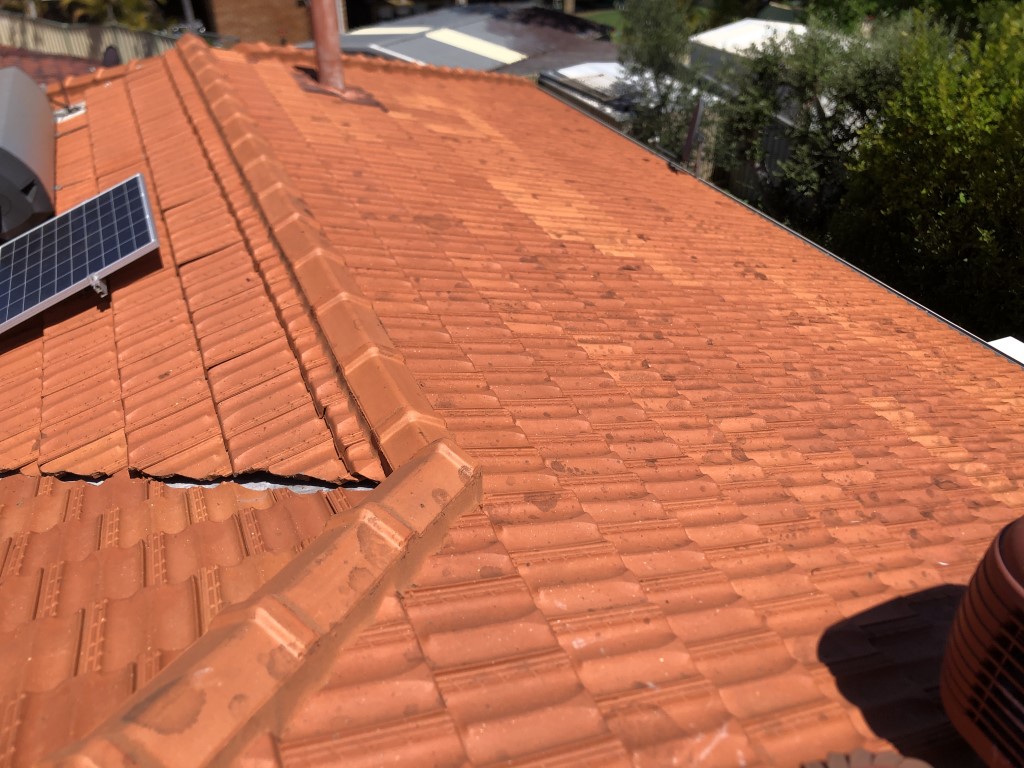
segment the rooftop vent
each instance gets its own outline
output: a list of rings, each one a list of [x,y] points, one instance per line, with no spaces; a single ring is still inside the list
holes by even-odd
[[[7,240],[50,218],[54,211],[53,197],[54,181],[54,121],[46,95],[34,81],[19,68],[0,69],[0,240]]]
[[[990,547],[978,568],[958,609],[945,652],[940,685],[943,704],[954,726],[986,763],[994,768],[1011,768],[1024,765],[1024,518],[1003,528]]]

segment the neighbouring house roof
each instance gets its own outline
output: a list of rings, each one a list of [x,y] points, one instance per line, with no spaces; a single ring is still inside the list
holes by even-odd
[[[789,35],[801,36],[807,32],[804,24],[758,18],[744,18],[728,24],[702,32],[690,38],[690,64],[702,74],[714,78],[724,69],[735,64],[753,48],[760,48],[773,41],[783,43]]]
[[[991,346],[1009,357],[1019,362],[1024,363],[1024,343],[1012,336],[1008,336],[988,342]]]
[[[539,79],[541,86],[601,120],[614,126],[621,126],[628,121],[637,89],[622,64],[614,60],[582,62],[541,72]],[[760,47],[772,40],[782,41],[790,34],[801,35],[806,32],[806,26],[787,22],[747,18],[691,36],[688,63],[702,78],[716,79],[728,67],[746,55],[750,49]]]
[[[560,69],[542,72],[538,78],[538,85],[582,110],[618,129],[628,122],[636,88],[630,88],[624,66],[617,62],[588,62]]]
[[[998,530],[1024,507],[1024,373],[1013,363],[759,216],[516,78],[348,58],[345,78],[376,100],[343,101],[298,72],[310,56],[256,45],[216,52],[189,37],[169,54],[65,85],[88,109],[62,124],[57,141],[60,208],[139,171],[151,191],[162,244],[158,256],[110,279],[110,306],[85,296],[0,339],[0,381],[10,396],[0,417],[7,474],[0,478],[0,755],[13,765],[145,762],[178,766],[243,757],[254,764],[791,765],[862,747],[966,758],[938,703],[936,664],[951,603]],[[377,489],[307,494],[238,483],[253,468],[277,477],[383,477]]]
[[[341,36],[341,47],[346,53],[371,55],[397,60],[438,66],[524,75],[535,75],[543,71],[591,61],[617,61],[617,48],[610,41],[611,28],[557,11],[527,4],[519,5],[476,4],[471,6],[455,6],[393,20],[353,30]],[[302,47],[312,47],[312,43],[305,43]]]
[[[69,76],[89,73],[98,67],[98,63],[77,57],[48,54],[7,46],[0,46],[0,68],[17,67],[24,71],[40,84],[44,84],[62,80]]]
[[[806,31],[806,26],[801,24],[755,18],[744,18],[728,24],[705,31],[691,37],[691,43],[733,54],[742,54],[752,47],[758,47],[773,40],[781,41],[790,35],[803,35]]]

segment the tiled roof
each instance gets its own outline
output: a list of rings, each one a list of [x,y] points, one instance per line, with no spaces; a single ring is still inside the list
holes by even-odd
[[[0,46],[0,68],[17,67],[24,71],[40,84],[44,84],[62,80],[70,76],[90,73],[97,68],[97,63],[92,61],[75,57],[42,53],[9,46]]]
[[[214,477],[258,471],[338,481],[357,474],[380,479],[380,463],[349,393],[333,373],[321,340],[296,291],[283,276],[285,267],[251,195],[205,111],[187,111],[199,92],[179,59],[169,58],[89,91],[87,113],[64,124],[57,146],[58,209],[67,208],[137,171],[145,174],[158,211],[156,225],[162,246],[158,255],[110,278],[113,289],[109,311],[86,296],[24,327],[0,371],[10,398],[0,415],[0,470],[35,466],[41,472],[96,476],[128,469],[154,476]]]
[[[452,516],[479,503],[473,467],[440,441],[393,474],[373,493],[343,490],[297,495],[288,490],[257,490],[231,483],[209,488],[177,488],[120,474],[99,485],[14,475],[0,480],[0,645],[3,661],[0,679],[0,759],[3,765],[35,765],[50,752],[91,733],[88,745],[100,744],[99,764],[105,764],[104,724],[123,703],[140,723],[152,704],[159,719],[167,713],[167,699],[186,702],[191,716],[216,730],[190,735],[193,752],[176,743],[172,750],[187,765],[200,765],[205,751],[225,748],[225,722],[261,723],[257,709],[289,684],[292,692],[304,682],[288,680],[298,666],[316,666],[315,648],[347,641],[390,587],[437,545]],[[164,738],[177,736],[175,727],[157,726]],[[152,750],[160,739],[151,737],[143,742]],[[189,693],[198,688],[199,702],[189,702]]]
[[[63,483],[52,478],[9,477],[0,484],[0,531],[4,568],[0,581],[0,636],[5,660],[0,679],[9,726],[12,716],[21,722],[14,745],[19,763],[32,764],[54,746],[91,729],[109,713],[108,699],[119,700],[147,683],[155,673],[207,631],[213,618],[225,608],[245,600],[323,530],[331,517],[350,508],[352,497],[339,490],[324,494],[265,493],[227,484],[214,488],[174,489],[156,481],[132,480],[122,474],[98,487],[80,481]]]
[[[950,607],[997,530],[1024,507],[1024,375],[1020,368],[800,240],[517,79],[349,59],[345,77],[379,105],[352,104],[319,91],[291,66],[309,59],[260,47],[211,52],[192,38],[166,56],[126,68],[113,80],[80,84],[89,111],[57,141],[63,206],[140,169],[158,200],[162,261],[114,280],[110,309],[83,298],[3,344],[0,378],[26,388],[0,420],[18,419],[20,437],[0,444],[23,472],[0,479],[4,644],[0,756],[27,765],[51,747],[108,765],[126,756],[171,765],[242,756],[262,765],[793,765],[863,748],[966,760],[937,702],[937,662]],[[233,487],[179,490],[123,472],[195,476],[251,470],[339,478],[374,455],[386,481],[358,507],[351,491],[304,497]],[[21,474],[57,471],[114,475],[98,487]],[[313,426],[324,439],[313,450],[286,453]],[[482,505],[475,506],[473,466],[482,470]]]

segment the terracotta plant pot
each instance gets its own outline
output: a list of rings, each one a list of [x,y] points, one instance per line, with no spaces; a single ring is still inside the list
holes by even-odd
[[[943,705],[954,726],[989,766],[1011,768],[1024,767],[1024,522],[1024,517],[1005,527],[994,541],[979,566],[958,609],[944,655],[940,686]]]

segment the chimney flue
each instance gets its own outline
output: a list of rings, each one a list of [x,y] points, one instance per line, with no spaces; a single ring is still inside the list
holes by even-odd
[[[337,8],[335,0],[311,0],[310,7],[317,62],[319,83],[323,86],[339,91],[345,90],[341,59]]]

